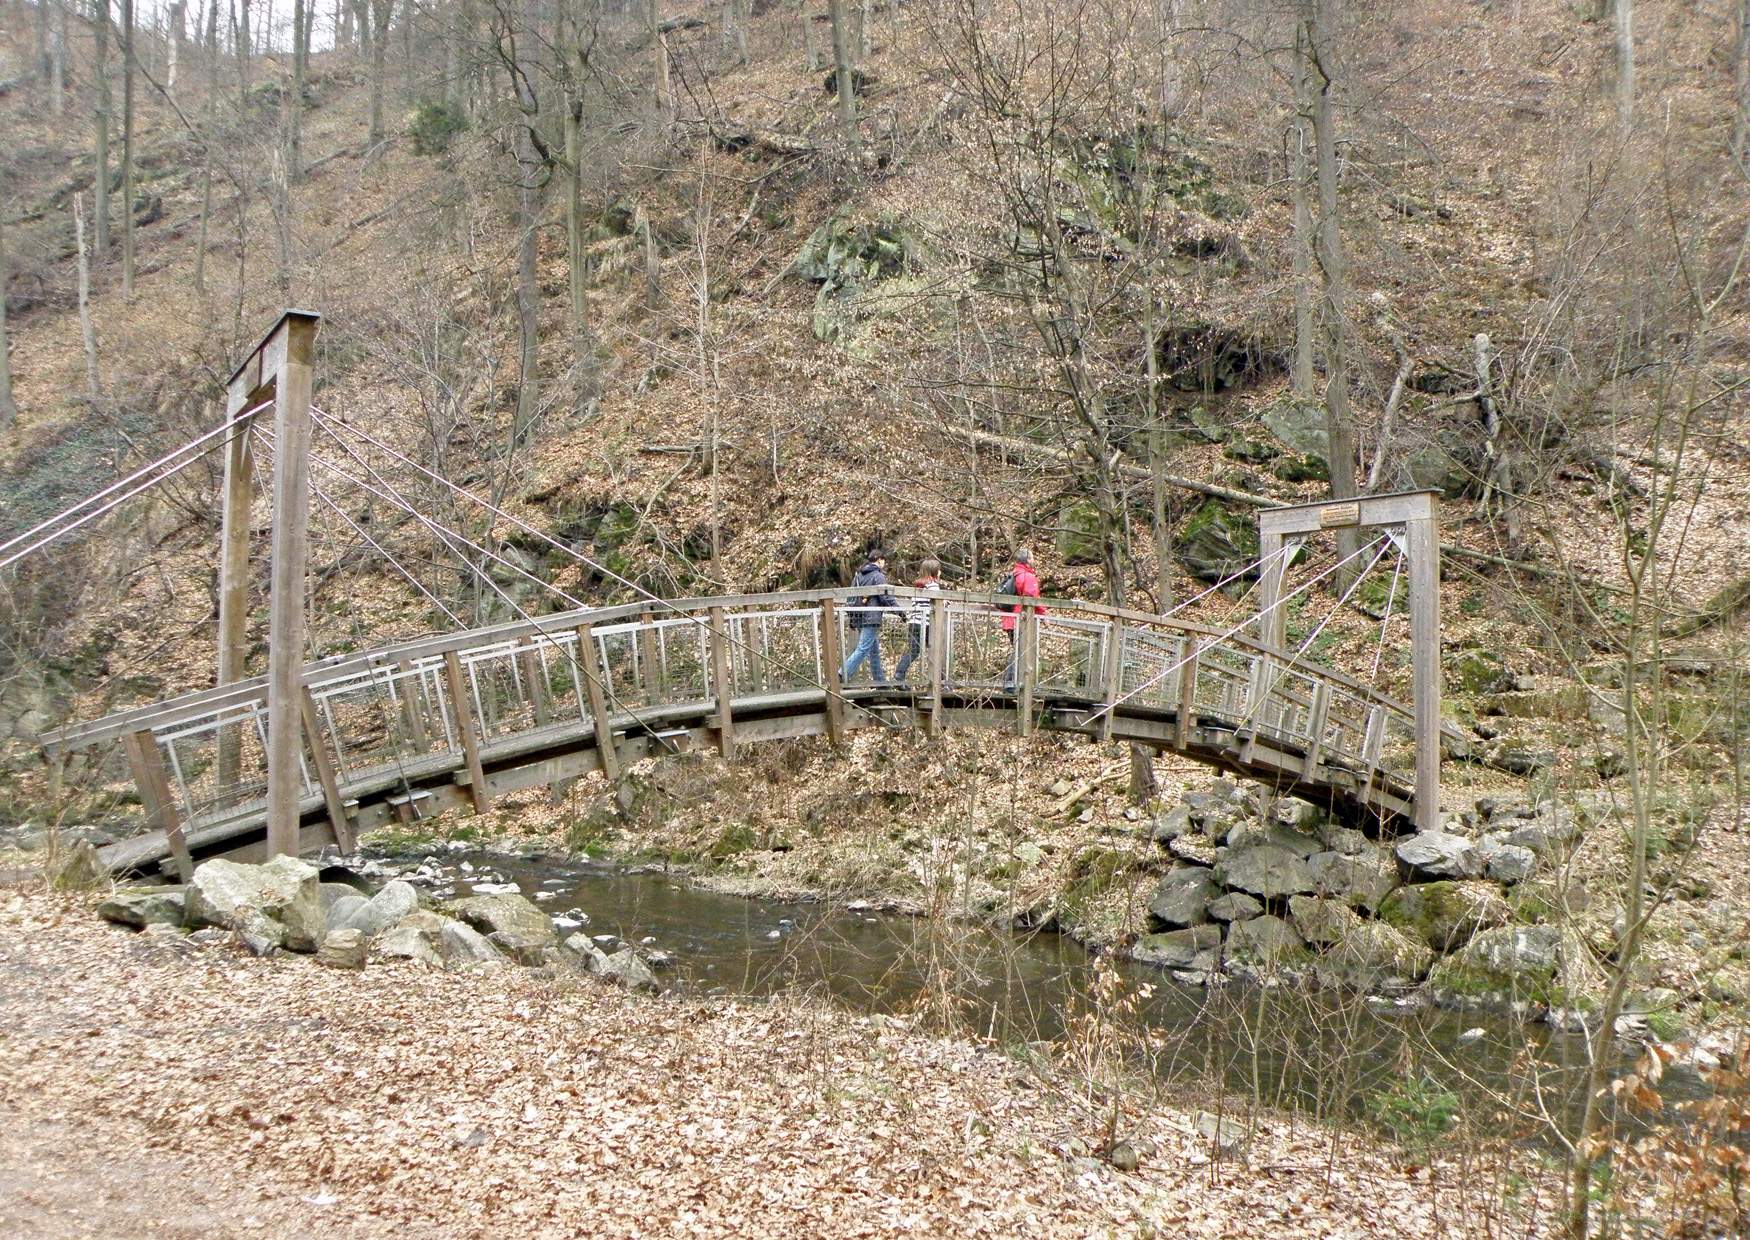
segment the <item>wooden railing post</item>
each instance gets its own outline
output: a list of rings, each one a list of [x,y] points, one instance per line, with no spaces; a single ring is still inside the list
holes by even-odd
[[[819,615],[823,683],[826,693],[825,710],[828,736],[831,743],[836,746],[843,742],[846,725],[841,675],[843,660],[838,624],[838,612],[836,601],[830,597],[822,600]]]
[[[578,671],[594,723],[597,754],[602,773],[611,782],[619,782],[622,770],[617,745],[611,725],[605,690],[605,672],[591,624],[583,624],[576,629],[577,643]]]
[[[356,851],[356,837],[346,810],[335,768],[325,744],[314,699],[308,687],[304,685],[300,692],[300,713],[306,746],[317,772],[331,829],[342,852],[350,856]]]
[[[428,747],[429,741],[418,697],[423,677],[415,674],[410,660],[404,658],[398,661],[397,667],[403,674],[401,678],[402,688],[400,695],[406,725],[410,736],[422,751]]]
[[[662,701],[665,684],[659,655],[654,613],[647,610],[641,614],[638,624],[637,635],[639,658],[643,671],[642,679],[648,705]]]
[[[1032,599],[1024,599],[1016,630],[1016,645],[1017,733],[1022,736],[1031,735],[1034,692],[1037,673],[1037,612]]]
[[[1303,770],[1306,777],[1312,778],[1322,760],[1325,733],[1328,720],[1330,703],[1330,686],[1322,677],[1316,682],[1309,717],[1309,739]]]
[[[1191,648],[1177,672],[1179,676],[1175,747],[1182,751],[1188,748],[1196,709],[1196,685],[1200,654],[1200,649],[1195,638],[1187,636],[1184,643]]]
[[[929,735],[934,736],[940,733],[944,720],[944,692],[946,676],[946,650],[948,642],[948,610],[946,600],[939,598],[931,601],[929,628],[926,633],[931,702],[926,726]]]
[[[480,738],[459,656],[454,650],[447,650],[443,654],[452,708],[455,719],[458,737],[462,746],[470,783],[470,796],[476,814],[489,811],[491,799],[483,768]]]
[[[550,712],[540,673],[543,665],[536,643],[542,639],[534,634],[521,639],[518,657],[519,669],[527,686],[526,695],[531,704],[537,726],[546,726],[550,721]]]
[[[711,607],[709,611],[711,675],[720,753],[725,758],[733,758],[735,750],[731,704],[733,694],[727,622],[723,607]]]
[[[1110,622],[1107,634],[1103,672],[1104,706],[1100,728],[1100,739],[1109,740],[1113,733],[1114,719],[1122,688],[1122,661],[1123,627],[1121,620],[1115,615]]]
[[[124,735],[124,746],[142,803],[153,825],[164,832],[173,860],[182,882],[191,881],[194,868],[175,802],[155,739],[150,730],[141,730]]]

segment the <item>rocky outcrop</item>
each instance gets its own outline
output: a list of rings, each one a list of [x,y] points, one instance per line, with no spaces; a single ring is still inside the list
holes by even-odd
[[[1171,872],[1162,880],[1148,903],[1149,922],[1153,929],[1197,926],[1209,921],[1208,904],[1222,892],[1210,871],[1200,867],[1185,867]]]
[[[1178,970],[1189,969],[1207,971],[1216,967],[1223,940],[1221,928],[1215,924],[1205,923],[1184,929],[1144,936],[1132,947],[1132,957],[1142,963]]]
[[[1342,901],[1312,896],[1296,895],[1289,900],[1290,919],[1296,931],[1306,942],[1319,946],[1327,946],[1342,942],[1362,924],[1359,916]]]
[[[1511,910],[1498,887],[1486,881],[1443,881],[1400,887],[1385,900],[1379,911],[1381,919],[1439,952],[1446,953],[1462,947],[1479,931],[1503,925],[1510,920]]]
[[[260,954],[279,946],[297,952],[314,952],[327,931],[321,907],[317,867],[297,858],[282,856],[258,866],[218,859],[210,860],[196,868],[186,894],[185,921],[192,928],[212,926],[236,932],[250,949]]]
[[[489,895],[477,895],[455,901],[451,909],[457,917],[484,935],[502,932],[515,932],[544,937],[550,943],[556,939],[550,919],[534,903],[519,894],[501,893]]]
[[[1235,962],[1258,966],[1274,966],[1301,962],[1306,956],[1306,944],[1288,921],[1270,913],[1248,920],[1231,924],[1226,944],[1227,957]]]
[[[1316,893],[1341,899],[1351,907],[1372,914],[1376,913],[1384,899],[1399,886],[1400,879],[1395,861],[1381,851],[1369,846],[1366,851],[1352,855],[1334,851],[1316,854],[1307,860]]]
[[[185,893],[179,886],[134,889],[119,889],[96,907],[98,916],[113,923],[139,929],[151,924],[182,925],[185,917]]]
[[[1399,989],[1414,985],[1427,974],[1435,959],[1433,950],[1383,922],[1358,920],[1318,958],[1317,971],[1326,980],[1358,989],[1374,991]]]
[[[1419,832],[1400,841],[1395,850],[1397,858],[1410,877],[1419,879],[1472,878],[1481,873],[1482,865],[1474,844],[1465,837],[1441,831]]]
[[[1504,926],[1481,932],[1459,951],[1435,964],[1428,981],[1437,1001],[1457,1006],[1506,1001],[1527,1001],[1568,1007],[1591,986],[1589,953],[1576,934],[1554,926],[1531,926]]]
[[[1228,886],[1268,900],[1297,894],[1312,893],[1314,882],[1306,861],[1297,851],[1275,843],[1265,843],[1232,848],[1219,867],[1219,877]]]
[[[377,943],[377,951],[385,957],[411,959],[435,967],[458,967],[470,965],[501,965],[505,960],[487,938],[471,927],[459,921],[428,911],[422,910],[410,914],[381,936]]]

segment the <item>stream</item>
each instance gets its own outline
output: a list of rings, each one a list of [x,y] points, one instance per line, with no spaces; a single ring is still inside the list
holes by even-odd
[[[608,951],[635,944],[657,968],[665,987],[687,994],[747,998],[807,994],[856,1014],[925,1019],[1010,1047],[1089,1033],[1096,960],[1068,937],[879,912],[867,905],[753,899],[697,888],[673,876],[587,862],[469,850],[416,860],[384,860],[436,897],[518,890],[552,915],[562,937],[581,929]],[[1200,988],[1148,967],[1119,960],[1121,1030],[1112,1043],[1168,1088],[1225,1096],[1228,1110],[1242,1110],[1253,1101],[1333,1119],[1378,1118],[1389,1100],[1405,1100],[1410,1117],[1445,1100],[1493,1134],[1532,1141],[1549,1139],[1547,1122],[1530,1117],[1542,1113],[1571,1124],[1578,1110],[1586,1060],[1585,1040],[1536,1022],[1317,989],[1232,982]],[[1705,1089],[1695,1072],[1673,1068],[1661,1086],[1668,1103],[1700,1096]]]

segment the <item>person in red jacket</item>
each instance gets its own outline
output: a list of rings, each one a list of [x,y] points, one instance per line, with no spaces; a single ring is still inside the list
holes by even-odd
[[[998,592],[1024,598],[1041,598],[1040,584],[1032,563],[1031,550],[1023,546],[1015,552],[1014,564]],[[1011,646],[1011,656],[1004,673],[1004,689],[1011,690],[1015,687],[1018,656],[1016,632],[1021,606],[1017,604],[1006,609],[1001,622]],[[1044,614],[1045,608],[1035,608],[1037,614]]]

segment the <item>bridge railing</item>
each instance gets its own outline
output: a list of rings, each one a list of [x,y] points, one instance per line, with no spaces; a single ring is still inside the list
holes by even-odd
[[[714,705],[720,693],[742,706],[797,694],[857,696],[872,691],[872,672],[841,686],[836,664],[855,649],[861,619],[877,617],[862,592],[841,589],[584,610],[431,638],[307,665],[304,674],[304,796],[343,801],[373,786],[491,758],[495,751],[605,726],[622,730],[654,712]],[[1308,763],[1342,764],[1371,780],[1374,770],[1401,783],[1414,768],[1413,725],[1410,709],[1332,669],[1310,665],[1255,641],[1179,620],[1070,600],[1046,599],[1019,609],[1012,597],[892,588],[903,608],[877,615],[887,691],[932,695],[939,675],[944,696],[979,699],[1140,711],[1213,722],[1237,733],[1267,736],[1307,754]],[[258,678],[44,734],[44,749],[58,755],[133,738],[127,748],[136,783],[162,777],[182,822],[196,824],[259,812],[266,789],[265,681]],[[918,599],[933,623],[903,686],[892,684],[914,637],[903,607]],[[929,646],[942,644],[939,669]]]

